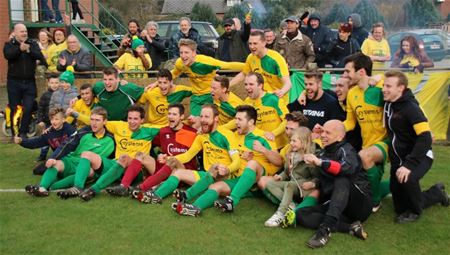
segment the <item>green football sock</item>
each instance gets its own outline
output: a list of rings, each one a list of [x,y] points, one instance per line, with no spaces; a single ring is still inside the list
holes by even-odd
[[[250,190],[250,189],[256,181],[257,173],[252,170],[251,169],[246,167],[243,172],[244,173],[240,176],[239,180],[230,195],[233,200],[233,205],[236,206],[239,202],[243,195]]]
[[[313,206],[317,205],[317,198],[311,196],[307,196],[306,197],[305,196],[303,200],[297,207],[293,210],[296,211],[299,209]]]
[[[51,185],[55,182],[56,182],[57,178],[58,171],[57,170],[55,167],[51,167],[47,169],[43,175],[40,183],[40,187],[42,187],[48,190]]]
[[[374,166],[367,170],[367,177],[371,185],[372,196],[372,200],[374,204],[378,204],[381,200],[380,183],[383,173],[383,167],[379,165],[374,165]]]
[[[206,190],[207,190],[210,185],[214,183],[214,180],[212,176],[208,173],[207,174],[207,175],[202,178],[201,178],[188,189],[187,188],[186,193],[187,199],[188,201],[197,196]]]
[[[155,194],[159,196],[160,198],[164,198],[170,195],[178,186],[180,181],[179,181],[178,177],[174,176],[169,176],[157,189],[155,192]]]
[[[89,175],[90,171],[90,162],[88,159],[84,158],[80,158],[79,162],[76,168],[75,178],[74,182],[74,186],[81,189],[84,189],[86,181]]]
[[[209,189],[203,193],[193,204],[202,210],[213,206],[215,200],[216,201],[219,197],[219,195],[216,190]]]
[[[119,164],[115,163],[111,168],[107,170],[107,172],[103,174],[91,188],[97,193],[98,193],[112,183],[120,178],[123,174],[125,169]]]
[[[60,189],[69,188],[73,186],[74,186],[75,175],[70,175],[63,179],[58,181],[51,185],[50,189],[52,190],[56,190]]]
[[[267,198],[273,203],[276,205],[279,205],[281,201],[276,197],[269,191],[268,192],[267,188],[263,190],[262,191],[262,192],[265,196]]]
[[[381,181],[380,186],[380,191],[381,199],[382,199],[387,196],[390,192],[390,180],[388,179],[389,180],[385,180]]]

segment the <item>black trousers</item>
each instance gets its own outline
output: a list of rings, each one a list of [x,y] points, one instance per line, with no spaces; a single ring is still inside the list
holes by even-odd
[[[296,223],[308,228],[316,229],[323,223],[330,227],[332,231],[344,232],[348,233],[350,228],[350,224],[356,221],[364,222],[368,218],[372,211],[372,203],[370,195],[364,194],[346,177],[335,177],[334,186],[330,199],[323,204],[311,207],[302,208],[296,211]]]
[[[399,167],[399,161],[394,159],[391,163],[390,182],[390,189],[392,194],[394,209],[397,215],[401,214],[408,211],[420,215],[424,209],[433,205],[441,202],[442,196],[441,191],[435,186],[430,187],[428,190],[421,192],[420,180],[428,171],[431,167],[433,161],[430,157],[425,157],[419,161],[419,165],[414,169],[412,169],[407,182],[405,183],[399,183],[396,176],[396,172]]]
[[[16,110],[17,105],[23,105],[23,114],[20,125],[19,134],[27,134],[29,130],[29,126],[31,122],[31,119],[36,96],[37,96],[37,90],[36,85],[34,80],[20,80],[8,78],[7,83],[7,89],[9,105],[11,109],[11,121],[13,118],[13,116]],[[13,129],[13,125],[11,125],[12,133],[15,136],[15,132]]]

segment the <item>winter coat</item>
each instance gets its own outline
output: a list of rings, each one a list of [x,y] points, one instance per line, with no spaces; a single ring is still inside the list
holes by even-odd
[[[338,38],[333,41],[329,46],[328,53],[328,59],[329,63],[333,65],[333,67],[338,68],[343,68],[345,64],[344,61],[345,57],[346,57],[360,51],[360,46],[357,41],[350,36],[346,42],[345,42]]]
[[[326,61],[326,52],[328,45],[332,42],[333,38],[332,32],[328,27],[324,26],[320,23],[321,18],[319,14],[314,13],[310,15],[307,27],[302,27],[301,32],[305,35],[309,37],[313,44],[315,56],[315,62],[318,62],[319,67],[323,67]],[[319,26],[315,29],[311,28],[310,21],[312,19],[319,20]]]
[[[76,72],[80,72],[89,71],[93,70],[92,58],[92,54],[84,48],[80,48],[77,52],[71,52],[67,49],[61,52],[59,56],[59,58],[65,58],[66,60],[66,65],[61,65],[58,60],[57,70],[61,72],[67,71],[66,70],[67,66],[71,65],[74,59],[75,59],[76,64],[74,65],[74,69]],[[81,74],[75,74],[75,78],[89,78],[90,76],[91,75]]]
[[[244,23],[242,31],[232,30],[229,34],[225,33],[221,35],[218,41],[218,49],[216,53],[216,58],[223,61],[234,62],[245,62],[246,58],[249,53],[249,48],[248,50],[247,42],[249,38],[251,28],[250,24]],[[230,59],[226,59],[225,54],[228,50]],[[228,45],[228,49],[224,49],[224,45]]]
[[[77,98],[78,94],[78,92],[76,88],[75,87],[71,87],[68,91],[66,91],[62,88],[60,88],[52,94],[50,101],[49,108],[59,107],[64,109],[64,112],[68,108],[72,99]]]
[[[161,39],[159,35],[158,34],[153,38],[151,43],[147,41],[147,40],[144,36],[145,47],[150,56],[152,62],[152,66],[149,70],[157,70],[161,63],[163,61],[167,59],[167,56],[165,51],[166,49],[166,41]]]
[[[47,62],[40,49],[37,43],[31,39],[27,39],[25,43],[30,45],[29,52],[25,52],[20,50],[20,43],[14,38],[5,43],[3,53],[8,62],[8,70],[7,77],[8,79],[27,80],[35,80],[36,61],[40,61],[41,64],[47,66]]]
[[[363,45],[362,44],[366,38],[367,39],[369,35],[369,32],[364,28],[362,24],[361,17],[359,14],[353,13],[355,14],[351,14],[348,18],[351,17],[352,19],[353,24],[352,25],[352,37],[355,38],[359,45]]]
[[[38,105],[37,119],[38,123],[40,122],[44,122],[47,126],[50,125],[50,120],[48,114],[51,97],[54,91],[49,88],[48,90],[41,95]]]
[[[285,58],[288,64],[289,68],[295,68],[297,69],[306,68],[307,64],[314,62],[315,56],[312,41],[298,30],[298,34],[291,40],[285,35],[277,39],[274,48],[277,51]]]

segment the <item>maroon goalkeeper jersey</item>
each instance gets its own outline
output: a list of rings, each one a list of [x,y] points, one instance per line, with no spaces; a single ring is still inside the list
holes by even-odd
[[[184,126],[179,130],[173,130],[168,126],[161,128],[159,134],[154,138],[153,143],[155,146],[159,146],[161,148],[161,152],[170,156],[174,156],[185,152],[189,149],[197,134],[197,130],[193,128],[186,125],[182,125]],[[186,169],[197,170],[197,162],[195,156],[192,160],[184,164]],[[157,162],[156,163],[156,169],[160,169],[163,165]]]

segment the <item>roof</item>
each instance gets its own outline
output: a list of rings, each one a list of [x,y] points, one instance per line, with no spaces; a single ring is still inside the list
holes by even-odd
[[[227,6],[227,0],[182,0],[184,1],[176,0],[165,0],[163,6],[162,10],[162,14],[167,14],[171,13],[180,14],[188,14],[191,12],[192,8],[197,2],[208,5],[212,8],[213,12],[217,14],[221,13],[225,13],[230,7]],[[248,0],[245,2],[249,2],[255,10],[263,14],[267,12],[261,0]]]

